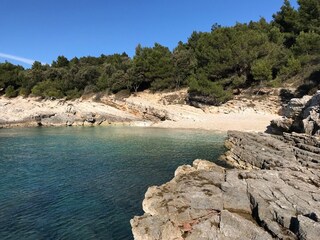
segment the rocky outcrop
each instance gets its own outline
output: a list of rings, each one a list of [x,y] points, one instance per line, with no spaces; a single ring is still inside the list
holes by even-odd
[[[270,131],[274,133],[285,132],[291,132],[295,131],[296,132],[305,133],[311,135],[320,135],[320,91],[316,91],[318,92],[313,96],[305,96],[302,98],[294,98],[289,101],[288,104],[284,105],[283,110],[283,119],[279,120],[273,120],[271,123]]]
[[[319,218],[320,214],[320,143],[318,138],[299,134],[284,134],[280,136],[265,134],[234,132],[229,132],[226,146],[230,149],[223,157],[229,164],[236,167],[236,169],[223,168],[205,160],[195,160],[192,166],[187,165],[179,167],[175,173],[175,177],[169,182],[161,186],[149,187],[142,205],[145,215],[131,219],[132,231],[135,239],[277,239],[318,239],[320,226]]]
[[[0,98],[0,127],[31,126],[89,126],[113,123],[126,123],[143,121],[142,117],[126,111],[101,102],[96,102],[89,100],[78,99],[73,101],[63,100],[54,100],[30,98],[25,98],[18,97],[15,99]]]

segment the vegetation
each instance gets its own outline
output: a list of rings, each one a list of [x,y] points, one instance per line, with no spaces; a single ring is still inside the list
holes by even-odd
[[[280,85],[287,80],[304,72],[310,75],[303,75],[302,81],[309,80],[314,82],[313,87],[318,86],[320,80],[314,77],[319,75],[320,57],[320,0],[298,0],[299,8],[294,10],[289,1],[285,0],[283,5],[279,11],[273,15],[273,20],[268,22],[263,18],[256,22],[251,22],[243,24],[238,23],[232,27],[223,27],[217,24],[212,25],[211,32],[193,32],[186,43],[179,42],[177,47],[172,51],[158,43],[151,47],[137,46],[134,57],[130,58],[126,53],[95,57],[89,57],[74,58],[69,60],[64,56],[60,56],[50,65],[43,65],[39,62],[34,62],[30,70],[7,62],[0,64],[0,92],[8,97],[35,95],[35,96],[61,98],[66,97],[70,99],[79,97],[84,94],[99,92],[104,93],[116,93],[122,91],[136,92],[147,89],[155,91],[188,87],[190,95],[201,96],[212,99],[208,102],[219,104],[232,98],[232,89],[244,88],[252,86],[270,86],[276,83]]]

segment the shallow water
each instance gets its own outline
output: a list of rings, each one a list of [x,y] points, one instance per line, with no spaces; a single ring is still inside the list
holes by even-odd
[[[183,164],[191,164],[194,159],[199,158],[214,160],[224,151],[223,143],[225,135],[212,132],[204,131],[122,127],[72,127],[65,128],[0,129],[0,239],[132,239],[129,221],[133,216],[143,214],[141,204],[148,186],[161,184],[171,179],[176,168]]]

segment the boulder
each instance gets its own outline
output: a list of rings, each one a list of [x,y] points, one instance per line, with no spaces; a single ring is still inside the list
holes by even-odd
[[[318,92],[313,96],[305,96],[302,98],[294,98],[290,100],[288,104],[283,107],[283,113],[284,117],[282,119],[274,120],[270,123],[269,132],[273,133],[292,132],[292,131],[304,133],[311,135],[320,135],[320,91],[316,91]]]
[[[288,118],[294,118],[300,115],[300,114],[312,97],[313,96],[311,96],[306,95],[301,98],[292,98],[288,103],[288,104],[283,107],[283,115]]]

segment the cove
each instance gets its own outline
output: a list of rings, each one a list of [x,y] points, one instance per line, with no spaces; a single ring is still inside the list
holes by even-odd
[[[163,184],[172,178],[175,170],[179,165],[191,164],[194,159],[199,158],[215,161],[224,150],[223,142],[226,134],[207,131],[128,127],[76,127],[62,128],[30,128],[0,129],[0,239],[132,239],[131,229],[129,221],[134,215],[143,215],[141,204],[148,186]]]

